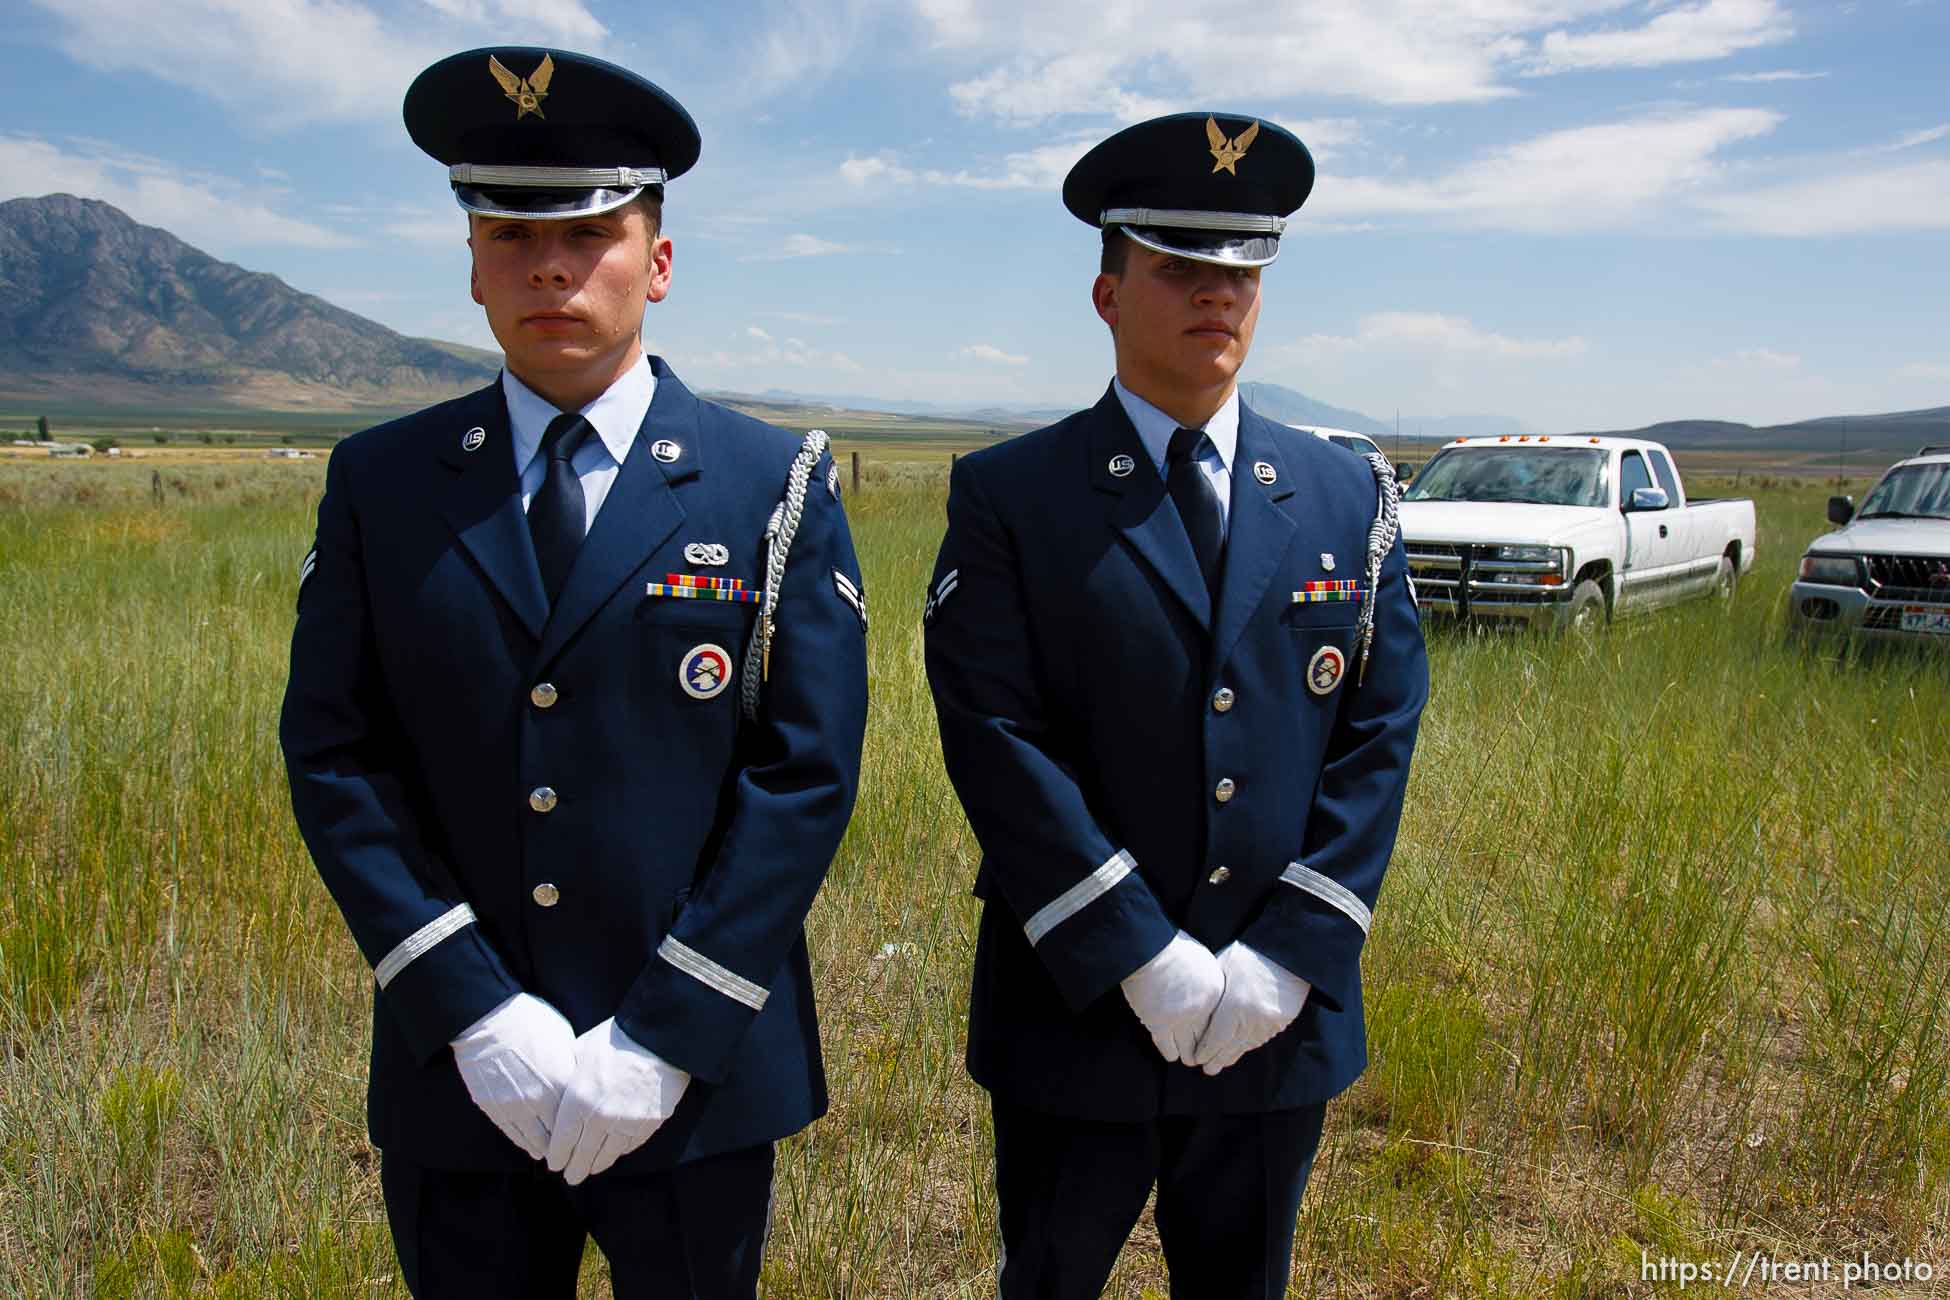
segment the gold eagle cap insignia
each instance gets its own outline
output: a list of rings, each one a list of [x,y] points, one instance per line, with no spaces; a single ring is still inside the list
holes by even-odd
[[[525,79],[512,72],[492,54],[489,59],[489,70],[507,98],[518,106],[517,121],[531,113],[546,120],[541,108],[541,101],[546,98],[554,70],[551,55],[545,53],[540,63],[531,75]]]
[[[1228,140],[1214,118],[1209,116],[1206,131],[1211,153],[1214,159],[1213,173],[1223,170],[1236,176],[1236,164],[1241,160],[1256,138],[1261,126],[1256,120],[1236,137]]]

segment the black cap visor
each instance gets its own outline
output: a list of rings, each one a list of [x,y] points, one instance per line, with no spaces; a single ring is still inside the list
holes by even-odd
[[[454,184],[453,191],[459,205],[469,213],[489,217],[541,220],[557,220],[605,213],[626,205],[650,187],[572,189],[562,188],[526,188]]]
[[[1135,243],[1151,251],[1224,266],[1259,267],[1271,264],[1279,255],[1279,235],[1233,232],[1132,226],[1120,224],[1115,228]]]

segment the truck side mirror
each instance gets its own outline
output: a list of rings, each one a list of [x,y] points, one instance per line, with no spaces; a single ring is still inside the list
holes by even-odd
[[[1844,495],[1830,496],[1827,505],[1827,520],[1838,526],[1846,526],[1854,516],[1854,505],[1851,497]]]
[[[1413,463],[1401,462],[1394,466],[1395,475],[1399,483],[1406,483],[1413,478],[1416,467]]]
[[[1641,512],[1662,511],[1669,507],[1669,498],[1664,489],[1656,487],[1643,487],[1634,489],[1624,512]]]

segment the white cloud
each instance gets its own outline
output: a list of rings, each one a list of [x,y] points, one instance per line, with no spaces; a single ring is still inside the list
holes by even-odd
[[[1783,119],[1778,113],[1750,109],[1715,109],[1663,115],[1551,132],[1502,148],[1434,179],[1402,181],[1371,177],[1346,177],[1320,189],[1302,215],[1332,222],[1372,216],[1423,216],[1466,225],[1541,232],[1618,228],[1652,217],[1668,218],[1675,200],[1723,179],[1724,169],[1714,156],[1731,145],[1771,132]]]
[[[270,246],[336,248],[355,246],[358,241],[331,229],[274,211],[258,197],[258,190],[222,176],[190,172],[157,159],[114,151],[93,141],[67,148],[33,136],[0,135],[0,199],[63,192],[109,202],[140,223],[158,226],[204,250],[227,257],[239,249]]]
[[[753,374],[777,367],[849,374],[862,372],[865,367],[845,353],[817,347],[797,338],[777,340],[758,327],[749,326],[740,334],[740,346],[735,349],[720,349],[697,355],[688,363],[710,370],[739,375],[747,382]]]
[[[1738,350],[1729,357],[1715,359],[1709,364],[1723,368],[1759,368],[1778,371],[1793,370],[1799,368],[1802,359],[1799,355],[1780,352],[1765,348],[1756,347]]]
[[[1950,362],[1942,363],[1931,363],[1919,362],[1903,366],[1896,372],[1898,377],[1910,379],[1950,382]]]
[[[817,314],[791,311],[765,311],[757,314],[770,318],[780,319],[795,323],[828,326],[844,323],[843,318]]]
[[[897,163],[890,153],[884,152],[867,158],[850,155],[839,167],[839,174],[844,181],[855,186],[864,186],[882,181],[899,184],[911,181],[915,173]]]
[[[1734,73],[1725,75],[1719,79],[1731,83],[1754,84],[1816,80],[1829,77],[1830,73],[1826,71],[1771,70],[1751,73]]]
[[[177,0],[161,5],[142,0],[32,0],[65,25],[58,44],[70,56],[93,67],[157,77],[250,114],[255,122],[281,127],[317,120],[358,120],[397,123],[402,95],[413,77],[434,60],[468,45],[502,39],[511,27],[545,38],[559,36],[587,49],[607,31],[578,0],[426,0],[426,7],[383,12],[357,0]]]
[[[1896,152],[1937,142],[1950,136],[1950,123],[1906,133],[1887,145],[1881,146],[1874,152]]]
[[[743,262],[781,260],[883,250],[870,249],[866,246],[828,241],[806,233],[793,233],[761,250],[738,258]]]
[[[760,327],[753,325],[746,328],[746,335],[751,338],[771,343],[773,336]]]
[[[1899,166],[1848,172],[1830,172],[1754,187],[1743,191],[1700,197],[1695,201],[1724,229],[1743,233],[1791,237],[1810,237],[1950,229],[1950,161],[1931,161]]]
[[[1029,359],[1026,355],[1011,354],[988,343],[975,343],[959,349],[957,355],[963,358],[994,364],[1014,366],[1028,365]]]
[[[1335,354],[1416,351],[1485,360],[1556,360],[1584,355],[1588,346],[1582,337],[1526,340],[1483,329],[1466,318],[1437,313],[1396,311],[1373,313],[1362,317],[1353,336],[1316,334],[1276,349],[1306,360]]]
[[[1641,0],[1323,0],[1263,7],[1246,20],[1229,11],[1191,11],[1176,0],[1120,0],[1111,8],[1050,4],[1045,0],[909,0],[937,48],[990,61],[984,70],[950,84],[949,95],[965,114],[1021,125],[1074,115],[1125,121],[1206,103],[1348,98],[1400,105],[1485,102],[1518,93],[1507,81],[1512,74],[1712,60],[1791,38],[1794,25],[1778,0],[1709,0],[1648,6]]]
[[[1723,58],[1746,49],[1787,41],[1795,34],[1792,22],[1776,0],[1703,0],[1695,4],[1669,8],[1640,27],[1603,29],[1579,33],[1555,30],[1544,36],[1531,70],[1540,73],[1556,73],[1579,69],[1618,67],[1650,67]]]
[[[998,168],[948,171],[929,169],[922,177],[932,184],[989,190],[1006,189],[1058,189],[1070,169],[1097,141],[1095,134],[1007,154]]]

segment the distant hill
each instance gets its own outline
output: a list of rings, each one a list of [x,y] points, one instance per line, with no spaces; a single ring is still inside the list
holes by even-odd
[[[85,395],[93,401],[291,410],[318,407],[406,407],[455,395],[486,382],[499,368],[499,355],[451,344],[411,338],[287,285],[276,277],[217,260],[161,229],[142,225],[107,203],[59,194],[0,202],[0,396],[21,399]]]
[[[1581,432],[1659,440],[1675,450],[1780,450],[1838,452],[1844,450],[1874,450],[1892,453],[1912,453],[1923,444],[1950,444],[1950,406],[1897,413],[1827,417],[1758,428],[1737,422],[1694,420],[1671,421],[1630,430],[1586,430]]]

